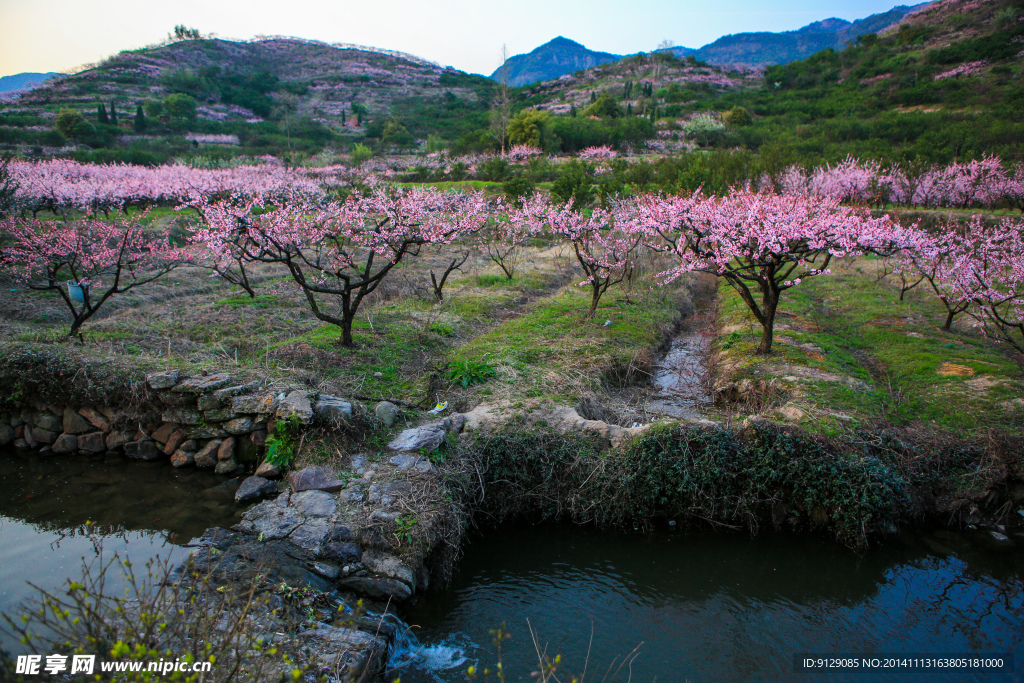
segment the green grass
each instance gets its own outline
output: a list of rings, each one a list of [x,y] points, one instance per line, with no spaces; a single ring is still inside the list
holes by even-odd
[[[827,428],[827,424],[814,426],[814,417],[839,412],[859,420],[881,420],[897,425],[921,424],[962,433],[980,433],[991,427],[1020,431],[1019,417],[1006,404],[1024,393],[1024,374],[1019,360],[1010,350],[979,335],[966,320],[943,332],[944,309],[931,292],[922,288],[909,292],[904,302],[898,302],[899,291],[886,281],[876,282],[872,259],[859,259],[849,268],[833,268],[834,275],[810,278],[785,293],[776,322],[774,352],[768,358],[753,355],[761,333],[737,295],[723,283],[719,346],[730,364],[736,363],[736,377],[794,377],[793,365],[852,380],[848,383],[816,379],[786,382],[794,392],[793,404],[806,409],[809,428]]]
[[[482,385],[500,383],[520,398],[568,399],[574,397],[579,389],[598,388],[611,368],[628,365],[660,342],[664,329],[680,315],[675,297],[664,289],[632,297],[628,303],[619,291],[612,290],[603,298],[593,319],[584,318],[589,306],[589,293],[570,284],[550,296],[535,300],[521,315],[499,324],[452,351],[449,361],[454,364],[487,363],[499,368],[498,378]],[[605,320],[613,321],[606,327]]]
[[[233,309],[244,308],[256,308],[265,309],[274,306],[282,305],[276,295],[258,295],[254,298],[244,294],[240,294],[215,301],[215,307],[221,307],[226,306]]]

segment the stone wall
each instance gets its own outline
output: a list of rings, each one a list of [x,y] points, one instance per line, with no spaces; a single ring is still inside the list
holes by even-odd
[[[119,452],[134,460],[169,460],[173,466],[214,469],[218,474],[231,474],[258,460],[262,455],[273,420],[295,416],[306,425],[317,415],[324,421],[342,420],[353,416],[352,404],[341,399],[289,386],[268,387],[261,381],[242,382],[226,372],[189,377],[175,370],[148,375],[146,382],[156,399],[131,412],[100,405],[59,405],[36,403],[0,414],[0,445],[12,444],[17,448],[59,454]]]

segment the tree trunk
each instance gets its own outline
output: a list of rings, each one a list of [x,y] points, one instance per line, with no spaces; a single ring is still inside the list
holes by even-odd
[[[344,315],[341,325],[342,333],[342,346],[349,348],[354,348],[355,346],[352,333],[352,325],[354,316]]]
[[[955,313],[952,309],[948,309],[948,314],[944,324],[941,330],[948,331],[951,329],[951,325],[955,317]]]

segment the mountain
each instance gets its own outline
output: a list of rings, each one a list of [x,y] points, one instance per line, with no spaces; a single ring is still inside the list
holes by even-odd
[[[912,6],[898,6],[888,11],[851,22],[834,17],[813,23],[796,30],[778,33],[764,32],[743,33],[728,35],[698,49],[675,48],[674,52],[680,56],[694,55],[698,59],[712,64],[725,65],[764,66],[771,64],[784,64],[801,59],[827,48],[840,49],[848,42],[853,42],[861,35],[881,32],[900,22],[907,15],[927,7],[929,2]]]
[[[880,32],[898,23],[907,15],[928,5],[924,3],[910,7],[901,5],[888,11],[851,22],[836,18],[830,18],[810,24],[794,31],[778,33],[763,32],[728,35],[700,48],[674,47],[671,52],[681,57],[692,55],[701,61],[716,65],[758,67],[770,64],[782,64],[801,59],[827,48],[839,49],[859,35]],[[509,85],[518,86],[555,79],[567,74],[621,59],[621,55],[591,51],[581,44],[560,36],[528,53],[510,57],[505,63]],[[502,71],[500,67],[490,76],[493,80],[501,82]]]
[[[560,36],[526,54],[513,56],[506,60],[504,67],[507,71],[507,83],[512,86],[520,86],[536,82],[554,79],[564,75],[621,59],[621,55],[592,51],[576,42]],[[491,75],[492,80],[502,82],[502,66]]]
[[[77,141],[105,151],[95,158],[153,163],[189,152],[197,145],[182,148],[182,138],[211,141],[213,152],[227,154],[223,140],[236,140],[234,153],[261,155],[288,151],[307,155],[367,137],[406,146],[433,133],[453,141],[468,131],[486,128],[496,83],[486,78],[443,67],[405,53],[287,38],[273,38],[239,42],[216,39],[193,39],[120,53],[87,70],[51,81],[24,93],[6,109],[0,105],[0,145],[18,145],[21,149],[39,147],[46,153],[64,142],[53,128],[55,112],[66,106],[80,111],[95,132]],[[165,106],[172,95],[187,95],[193,99],[195,116],[171,119]],[[133,131],[133,117],[141,105],[149,122],[144,131]],[[101,121],[99,104],[118,111],[117,126]],[[129,145],[157,157],[126,157]]]
[[[29,89],[61,74],[54,72],[43,73],[28,72],[8,76],[0,77],[0,93],[4,93]]]

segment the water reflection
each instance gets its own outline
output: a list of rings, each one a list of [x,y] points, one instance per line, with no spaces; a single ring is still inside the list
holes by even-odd
[[[241,517],[232,496],[236,486],[209,472],[173,469],[168,463],[128,462],[118,457],[100,456],[43,457],[0,449],[0,539],[0,612],[17,613],[22,602],[36,593],[28,582],[50,591],[61,587],[69,577],[80,577],[83,558],[88,562],[96,557],[99,543],[108,559],[116,552],[141,567],[152,557],[183,559],[187,551],[178,546],[212,526],[231,526]],[[20,652],[20,644],[0,635],[0,647]],[[86,521],[94,522],[88,532]]]
[[[466,651],[470,661],[494,663],[488,630],[505,621],[515,637],[503,647],[509,680],[528,680],[538,661],[528,636],[527,619],[551,652],[561,652],[576,674],[581,672],[592,628],[593,650],[588,670],[602,672],[642,641],[641,654],[631,665],[633,681],[810,680],[821,676],[794,673],[792,655],[803,652],[921,653],[1022,652],[1024,610],[1019,555],[973,552],[937,557],[920,538],[910,537],[859,556],[823,538],[731,535],[645,536],[600,533],[578,528],[528,527],[499,529],[471,544],[452,590],[423,598],[403,614],[409,623],[423,626],[417,635],[428,646],[458,632],[473,644]],[[402,681],[462,680],[462,670],[402,670]],[[929,675],[940,680],[1020,680],[1018,676],[943,676]],[[863,674],[832,673],[828,680],[864,680]]]

